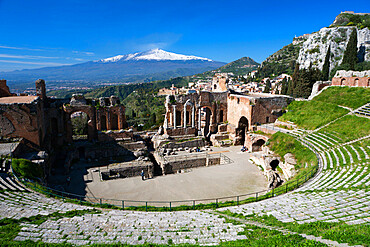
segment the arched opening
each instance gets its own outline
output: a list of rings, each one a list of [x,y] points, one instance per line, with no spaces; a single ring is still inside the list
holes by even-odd
[[[220,118],[219,116],[220,122],[224,122],[224,114],[223,110],[220,110]]]
[[[176,126],[176,127],[181,126],[181,114],[182,116],[181,111],[176,111],[176,124],[175,122]]]
[[[107,119],[105,115],[101,115],[100,120],[101,131],[103,131],[107,130]]]
[[[370,79],[368,79],[367,86],[370,87]]]
[[[273,171],[275,171],[279,164],[279,160],[272,160],[270,163],[270,165]]]
[[[203,130],[203,135],[207,137],[210,132],[210,128],[212,112],[208,107],[202,107],[201,118],[201,126]]]
[[[265,143],[266,142],[262,139],[257,140],[255,143],[252,144],[252,152],[255,152],[262,151],[262,147]]]
[[[344,78],[342,79],[341,80],[341,84],[342,86],[345,85],[346,81],[346,79]]]
[[[88,133],[88,123],[89,119],[88,115],[84,112],[79,111],[71,114],[72,130],[73,135],[87,135]]]
[[[354,82],[354,86],[357,87],[359,86],[359,80],[357,77]]]
[[[112,113],[110,117],[111,118],[110,121],[111,119],[111,123],[110,127],[111,125],[111,130],[118,130],[118,115],[113,113]]]
[[[238,128],[236,130],[236,134],[238,139],[236,143],[238,145],[244,145],[245,141],[245,137],[246,133],[248,130],[248,121],[246,117],[242,116],[240,119],[238,124]]]
[[[189,125],[190,123],[190,113],[187,109],[186,111],[186,125]]]

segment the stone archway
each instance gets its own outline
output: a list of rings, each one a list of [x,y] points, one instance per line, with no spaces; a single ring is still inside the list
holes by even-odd
[[[212,123],[211,124],[212,116],[212,110],[208,107],[205,106],[201,108],[202,113],[201,114],[201,126],[203,131],[203,136],[207,137],[209,135],[210,131],[210,127]]]
[[[100,130],[102,131],[106,131],[107,129],[107,117],[105,115],[101,115],[100,120]]]
[[[354,86],[357,87],[359,86],[359,80],[357,77],[354,81]]]
[[[342,79],[341,80],[341,84],[340,85],[344,86],[346,82],[346,79],[344,78]]]
[[[239,120],[238,127],[236,130],[236,137],[237,139],[235,144],[238,145],[244,145],[245,143],[246,137],[246,133],[248,130],[248,125],[249,127],[248,120],[246,117],[242,116]]]
[[[85,105],[74,105],[76,106],[70,105],[64,105],[64,111],[68,114],[67,123],[64,125],[67,126],[68,134],[69,137],[72,142],[73,131],[72,128],[71,114],[78,112],[82,112],[87,115],[88,120],[87,121],[87,136],[90,141],[97,138],[97,131],[95,115],[95,109],[93,106]]]
[[[276,171],[276,169],[278,166],[280,162],[278,161],[280,160],[275,159],[270,162],[270,166],[273,171]]]
[[[252,152],[255,152],[262,151],[262,147],[265,143],[265,140],[261,139],[258,139],[257,141],[252,144]]]
[[[72,127],[72,134],[75,135],[88,135],[88,123],[90,119],[89,118],[88,114],[82,111],[76,111],[70,114],[70,115]]]
[[[113,112],[110,116],[110,129],[113,130],[118,130],[118,125],[119,127],[118,120],[118,115],[114,113]]]

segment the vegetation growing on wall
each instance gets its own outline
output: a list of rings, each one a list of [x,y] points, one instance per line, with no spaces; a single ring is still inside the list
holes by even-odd
[[[43,176],[43,171],[39,164],[37,164],[25,159],[12,159],[12,165],[13,169],[15,172],[16,173],[23,177],[31,179],[42,178]]]

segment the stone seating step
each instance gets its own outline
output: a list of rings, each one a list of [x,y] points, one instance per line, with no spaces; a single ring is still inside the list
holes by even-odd
[[[3,176],[0,176],[0,183],[4,186],[9,190],[11,190],[16,191],[17,189],[15,188],[4,179]]]
[[[24,191],[26,190],[22,187],[24,186],[22,186],[16,182],[10,177],[6,177],[6,181],[10,184],[15,188],[16,188],[17,190]]]

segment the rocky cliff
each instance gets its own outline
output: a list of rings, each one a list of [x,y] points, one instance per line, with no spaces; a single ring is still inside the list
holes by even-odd
[[[340,64],[343,58],[343,54],[346,48],[351,32],[355,30],[357,33],[358,41],[357,45],[359,50],[358,58],[362,61],[370,61],[370,31],[368,28],[358,29],[357,27],[349,26],[338,26],[340,27],[323,28],[319,31],[305,36],[305,39],[302,44],[297,61],[300,65],[300,69],[307,68],[312,64],[312,67],[322,69],[327,51],[329,46],[331,47],[330,68],[331,69]]]
[[[267,58],[261,65],[259,69],[259,77],[264,77],[273,74],[287,73],[292,75],[294,68],[294,64],[299,62],[301,70],[310,66],[322,70],[326,54],[329,46],[331,47],[330,70],[341,64],[344,52],[348,43],[349,37],[353,30],[356,30],[358,39],[358,47],[359,51],[358,56],[360,62],[366,61],[370,61],[370,14],[358,14],[351,12],[344,12],[337,16],[335,20],[329,27],[325,27],[316,32],[300,36],[294,38],[292,43],[284,47]]]

